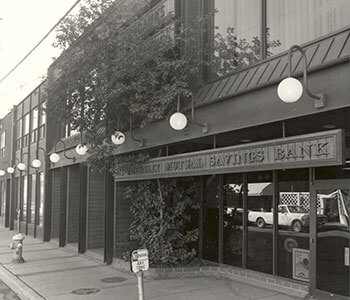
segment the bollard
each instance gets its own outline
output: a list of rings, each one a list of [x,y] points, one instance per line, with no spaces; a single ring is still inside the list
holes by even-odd
[[[18,234],[12,237],[13,242],[10,244],[10,248],[13,250],[14,250],[12,261],[14,263],[24,263],[25,261],[23,258],[22,254],[23,252],[23,241],[25,237],[21,234]]]

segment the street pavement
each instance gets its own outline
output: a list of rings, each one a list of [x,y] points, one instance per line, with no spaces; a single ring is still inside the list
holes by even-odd
[[[19,299],[46,299],[53,300],[76,299],[105,299],[138,300],[137,279],[133,273],[117,269],[111,266],[106,266],[102,262],[84,255],[79,255],[68,248],[59,248],[53,243],[45,243],[29,236],[25,236],[23,251],[25,263],[15,264],[11,262],[13,250],[8,249],[14,232],[0,225],[0,278],[6,285],[0,283],[0,299],[18,299],[11,291],[15,292]],[[289,300],[298,299],[271,291],[227,279],[203,277],[154,280],[148,277],[144,282],[145,300],[227,300]]]

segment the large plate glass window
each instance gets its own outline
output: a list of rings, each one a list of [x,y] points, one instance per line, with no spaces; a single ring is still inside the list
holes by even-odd
[[[295,44],[299,45],[335,31],[350,24],[350,1],[346,0],[293,0],[267,0],[267,15],[268,41],[279,41],[279,47],[271,47],[268,49],[271,53],[276,54],[289,49],[289,47]]]
[[[215,0],[215,6],[214,29],[214,49],[212,58],[213,60],[213,72],[214,76],[221,76],[243,68],[260,60],[260,47],[261,17],[261,5],[257,5],[257,0]]]
[[[277,271],[279,276],[290,278],[307,282],[310,280],[309,267],[310,260],[309,255],[310,200],[309,183],[309,169],[294,169],[290,170],[282,170],[278,172],[278,252],[278,266]]]
[[[332,294],[338,294],[344,296],[350,296],[349,287],[349,256],[350,234],[349,227],[350,205],[350,183],[347,187],[330,187],[324,186],[316,190],[317,204],[317,216],[321,215],[326,217],[325,223],[317,226],[316,249],[316,289]]]
[[[243,178],[242,174],[229,174],[224,176],[223,197],[224,206],[223,218],[224,222],[223,227],[223,263],[240,267],[242,266],[242,251],[243,229]]]
[[[262,272],[272,274],[273,262],[273,195],[274,191],[272,179],[272,171],[267,172],[260,172],[248,173],[248,254],[247,268]]]

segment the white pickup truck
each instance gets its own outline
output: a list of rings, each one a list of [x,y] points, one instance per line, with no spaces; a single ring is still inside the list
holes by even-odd
[[[278,224],[281,226],[287,226],[291,228],[294,232],[300,232],[303,228],[309,226],[309,214],[306,209],[301,206],[291,205],[278,205]],[[255,223],[260,228],[264,227],[268,224],[273,225],[273,212],[249,211],[248,214],[248,221]]]

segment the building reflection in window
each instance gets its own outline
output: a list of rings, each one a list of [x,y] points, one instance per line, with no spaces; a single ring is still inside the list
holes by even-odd
[[[349,296],[349,253],[350,235],[349,226],[350,204],[350,189],[325,189],[317,191],[317,198],[318,216],[326,216],[326,222],[317,226],[317,238],[316,242],[317,248],[317,288],[321,290],[346,296]]]
[[[273,223],[273,214],[272,210],[273,204],[273,191],[272,172],[255,172],[253,173],[248,173],[248,251],[247,268],[257,271],[272,274],[273,256],[273,231],[272,227]]]
[[[243,227],[243,181],[242,174],[231,174],[229,175],[225,175],[224,179],[223,194],[224,207],[223,218],[224,223],[223,226],[223,263],[240,267],[242,266],[242,241],[243,233],[242,235]]]
[[[278,275],[289,278],[293,278],[293,249],[305,249],[307,254],[309,247],[309,236],[310,214],[309,172],[309,169],[294,169],[292,170],[282,170],[278,172],[278,252],[278,262],[277,271]],[[304,276],[294,277],[296,279],[307,281],[309,280],[309,261],[305,259],[304,264],[305,271]]]
[[[251,64],[260,60],[260,47],[261,17],[261,6],[256,4],[256,0],[217,0],[215,3],[215,14],[214,39],[213,70],[214,76],[221,76],[243,68]]]
[[[287,50],[292,44],[302,44],[337,30],[350,24],[350,1],[346,0],[306,0],[267,0],[267,28],[269,28],[269,35],[270,40],[280,40],[280,47],[272,47],[268,50],[275,54]]]

